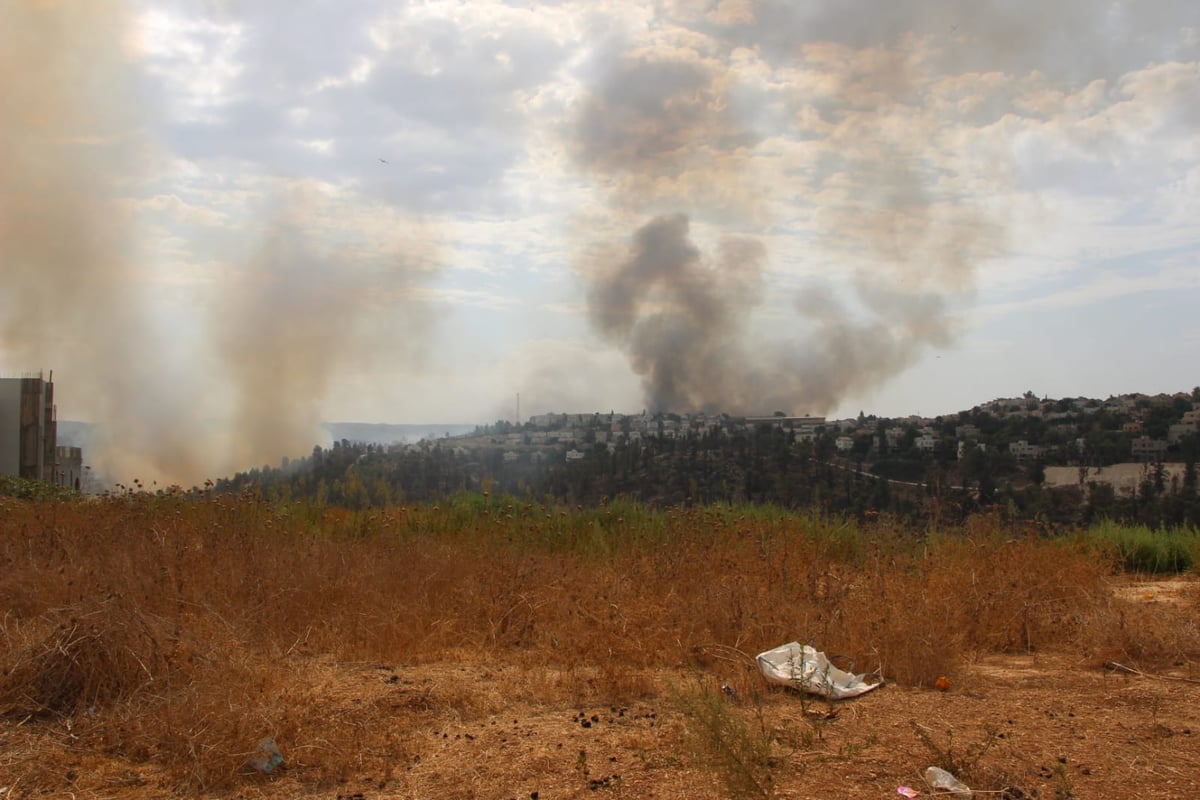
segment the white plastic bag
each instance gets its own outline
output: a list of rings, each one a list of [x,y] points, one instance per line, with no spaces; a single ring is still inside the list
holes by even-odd
[[[757,659],[760,671],[767,681],[795,688],[830,699],[839,700],[859,696],[882,685],[882,681],[867,683],[865,675],[856,675],[840,669],[833,665],[825,654],[808,645],[792,642],[758,654]]]
[[[924,773],[924,778],[930,789],[939,794],[948,794],[953,797],[960,798],[972,798],[974,793],[951,773],[936,766],[929,766]]]

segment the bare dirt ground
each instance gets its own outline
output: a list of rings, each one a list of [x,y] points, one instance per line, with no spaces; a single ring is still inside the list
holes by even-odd
[[[638,798],[721,797],[729,795],[687,742],[688,720],[672,697],[701,685],[720,686],[722,666],[697,674],[659,672],[636,677],[639,699],[618,705],[572,701],[587,682],[498,658],[494,663],[347,664],[299,654],[279,667],[323,697],[323,705],[305,710],[333,727],[352,719],[363,767],[335,778],[320,774],[322,741],[278,741],[285,762],[267,776],[248,769],[232,791],[186,793],[231,798],[322,798],[356,800],[395,798]],[[1134,673],[1112,664],[1102,668],[1060,652],[977,658],[948,692],[891,686],[834,706],[828,720],[804,712],[830,712],[830,707],[785,690],[766,692],[760,703],[767,722],[790,734],[775,763],[776,796],[788,798],[894,798],[902,784],[927,792],[920,775],[926,766],[950,759],[967,766],[963,776],[980,797],[1097,798],[1185,798],[1200,793],[1200,677],[1186,664],[1158,674]],[[166,775],[149,752],[138,759],[107,752],[75,734],[80,722],[7,720],[0,724],[0,797],[123,798],[134,800],[178,796],[178,776]],[[1125,603],[1153,605],[1189,625],[1197,609],[1195,580],[1123,581],[1113,589]],[[737,696],[725,699],[732,714],[754,720],[748,673]]]
[[[1115,583],[1113,590],[1115,596],[1120,599],[1136,603],[1147,604],[1166,603],[1182,607],[1195,607],[1200,600],[1200,582],[1191,577],[1178,577],[1174,578],[1150,580],[1128,579]]]
[[[1118,493],[1128,495],[1135,491],[1139,484],[1153,474],[1153,464],[1129,462],[1116,464],[1106,467],[1089,467],[1083,483],[1096,482],[1111,484]],[[1079,484],[1079,467],[1049,466],[1045,468],[1045,482],[1048,487],[1076,486]],[[1182,481],[1185,469],[1185,464],[1170,463],[1164,465],[1166,482]]]

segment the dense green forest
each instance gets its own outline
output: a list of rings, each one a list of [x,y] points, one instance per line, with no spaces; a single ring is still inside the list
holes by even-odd
[[[1195,453],[1191,454],[1182,480],[1168,481],[1162,465],[1147,465],[1145,478],[1134,494],[1124,495],[1101,483],[1051,489],[1040,482],[1041,463],[1020,467],[1005,453],[970,452],[959,462],[936,453],[919,456],[905,449],[864,464],[861,454],[836,454],[825,437],[801,442],[788,430],[766,425],[731,435],[650,436],[609,447],[600,443],[580,445],[580,457],[564,462],[561,450],[547,454],[526,452],[519,458],[502,446],[466,450],[449,438],[414,446],[391,447],[341,441],[328,448],[315,448],[309,457],[238,474],[215,485],[218,492],[251,490],[271,499],[303,498],[354,509],[431,501],[459,492],[494,491],[541,502],[591,506],[618,497],[659,506],[723,503],[766,503],[866,518],[883,512],[914,522],[956,521],[983,510],[1058,524],[1086,524],[1101,518],[1155,526],[1200,524]]]

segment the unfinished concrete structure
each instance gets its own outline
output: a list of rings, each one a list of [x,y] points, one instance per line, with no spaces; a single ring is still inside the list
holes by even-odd
[[[57,453],[57,429],[53,393],[52,372],[48,380],[41,373],[17,378],[0,378],[0,474],[41,481],[54,482]]]
[[[78,491],[83,488],[84,480],[82,449],[78,447],[64,446],[57,446],[54,467],[53,483]]]

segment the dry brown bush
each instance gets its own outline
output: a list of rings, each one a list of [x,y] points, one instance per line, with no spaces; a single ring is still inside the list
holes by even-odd
[[[53,611],[24,626],[14,618],[4,631],[11,647],[0,680],[0,715],[29,717],[80,712],[94,713],[100,707],[131,697],[166,671],[167,656],[160,642],[162,637],[161,622],[125,607],[113,597],[98,602],[84,603]]]

